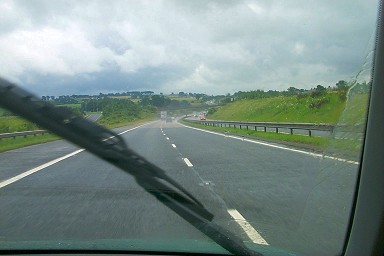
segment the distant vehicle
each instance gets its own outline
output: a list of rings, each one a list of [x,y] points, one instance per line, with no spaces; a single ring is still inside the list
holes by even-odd
[[[206,119],[205,115],[201,115],[200,118],[200,120],[206,120]]]
[[[167,117],[166,119],[166,123],[171,122],[173,121],[172,117]]]
[[[167,118],[167,111],[161,111],[160,114],[161,119],[164,120]]]

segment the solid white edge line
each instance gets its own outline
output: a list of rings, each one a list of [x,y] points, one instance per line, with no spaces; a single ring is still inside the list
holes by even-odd
[[[78,154],[84,151],[86,149],[80,149],[78,150],[66,155],[50,161],[46,163],[27,171],[13,177],[4,181],[0,182],[0,188],[2,188],[19,180],[39,171],[57,163],[68,158]],[[130,131],[134,130],[150,123],[146,123],[146,124],[141,125],[124,131],[117,134],[120,135]],[[115,136],[112,136],[107,139],[113,138]]]
[[[183,158],[184,161],[188,167],[193,167],[193,165],[188,158]]]
[[[120,135],[131,131],[139,128],[146,125],[153,123],[154,122],[148,122],[150,123],[146,123],[130,129],[124,131],[120,133],[117,134]]]
[[[235,209],[227,209],[227,211],[231,216],[239,225],[244,231],[251,240],[254,243],[258,244],[269,245],[266,241],[242,215]]]
[[[171,147],[176,148],[176,145],[174,144],[171,145],[173,146]]]
[[[80,149],[64,156],[58,158],[39,166],[27,171],[20,174],[4,181],[0,182],[0,188],[2,188],[19,180],[30,175],[39,171],[45,168],[55,164],[63,160],[73,156],[83,151],[84,151],[84,149]]]
[[[281,146],[270,144],[266,142],[257,141],[231,135],[223,134],[198,128],[194,127],[190,127],[180,123],[178,123],[178,124],[187,128],[194,129],[200,131],[217,135],[231,138],[257,144],[280,149],[299,153],[309,155],[313,157],[320,158],[325,158],[348,163],[357,165],[360,163],[358,162],[344,159],[315,153],[309,152],[302,150],[295,149],[282,146]]]

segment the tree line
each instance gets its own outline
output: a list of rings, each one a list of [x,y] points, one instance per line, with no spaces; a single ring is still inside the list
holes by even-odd
[[[288,89],[283,91],[271,90],[266,91],[262,90],[255,90],[244,92],[240,91],[233,94],[233,99],[259,99],[275,97],[282,96],[290,96],[303,95],[319,96],[323,94],[327,91],[333,91],[337,92],[341,100],[345,100],[348,90],[353,86],[351,93],[367,93],[370,88],[370,83],[362,82],[363,83],[353,82],[349,83],[343,80],[341,80],[336,83],[334,87],[325,87],[321,85],[317,85],[316,87],[309,89],[301,89],[293,87],[289,87]]]

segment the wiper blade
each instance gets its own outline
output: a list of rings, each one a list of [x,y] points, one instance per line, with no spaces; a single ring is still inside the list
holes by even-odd
[[[12,83],[0,78],[0,106],[5,108],[41,126],[74,143],[132,175],[136,180],[139,185],[165,205],[228,251],[237,255],[262,255],[247,248],[239,238],[231,232],[212,222],[214,215],[207,210],[199,201],[175,181],[165,174],[162,169],[154,165],[128,147],[122,138],[114,132],[79,116],[74,114],[70,109],[59,108],[47,102],[41,101],[33,95]]]

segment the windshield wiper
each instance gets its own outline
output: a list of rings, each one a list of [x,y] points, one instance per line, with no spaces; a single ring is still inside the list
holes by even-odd
[[[199,201],[175,181],[166,175],[164,171],[130,149],[121,137],[112,131],[74,114],[71,110],[64,108],[59,108],[47,102],[41,101],[33,95],[12,83],[0,78],[0,106],[5,108],[41,126],[74,143],[132,175],[136,179],[137,183],[161,202],[218,244],[230,252],[237,255],[261,255],[261,254],[247,248],[241,239],[231,232],[212,222],[214,215],[207,210]]]

